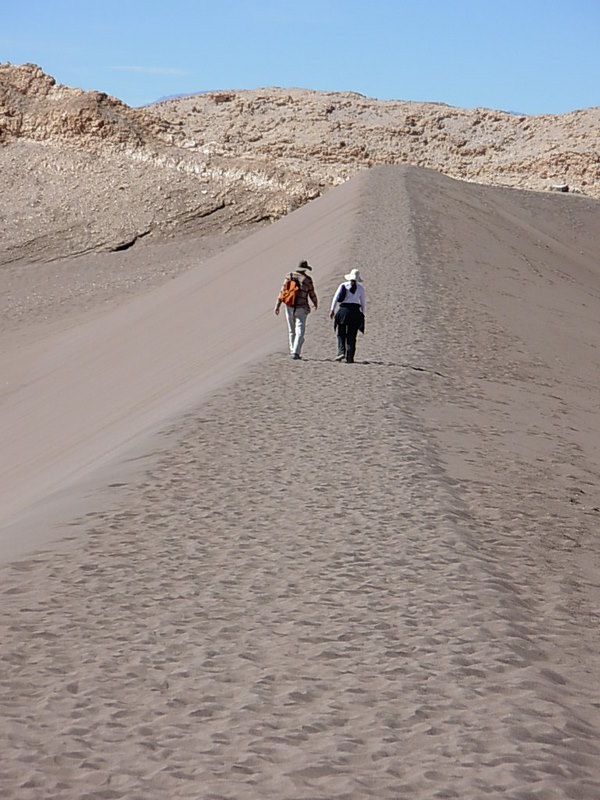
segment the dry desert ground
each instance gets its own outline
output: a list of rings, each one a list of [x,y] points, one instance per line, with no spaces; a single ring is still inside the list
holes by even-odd
[[[0,593],[0,795],[7,800],[175,800],[302,800],[418,799],[595,800],[600,796],[600,414],[598,406],[600,366],[600,203],[592,199],[462,183],[428,170],[398,166],[369,169],[248,238],[208,245],[192,238],[4,270],[0,408]],[[309,317],[303,361],[289,360],[283,320],[271,312],[283,275],[303,257],[311,262],[321,307]],[[337,363],[328,306],[342,274],[359,266],[367,292],[366,328],[353,365]]]

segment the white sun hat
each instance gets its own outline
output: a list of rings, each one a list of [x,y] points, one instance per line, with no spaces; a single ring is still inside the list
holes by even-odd
[[[344,275],[344,277],[347,281],[351,281],[362,282],[362,277],[361,279],[360,273],[358,269],[352,269],[348,274]]]

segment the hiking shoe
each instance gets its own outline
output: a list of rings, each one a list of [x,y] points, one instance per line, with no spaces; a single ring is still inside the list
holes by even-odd
[[[291,356],[293,360],[301,360],[301,356],[299,354],[295,353]]]
[[[343,360],[344,360],[345,356],[344,353],[338,353],[335,359],[335,360],[339,362]]]

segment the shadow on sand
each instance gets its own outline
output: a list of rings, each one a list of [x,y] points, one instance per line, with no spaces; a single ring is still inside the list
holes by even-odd
[[[394,367],[400,369],[405,369],[430,374],[436,375],[440,377],[447,377],[438,370],[406,363],[401,363],[388,361],[372,360],[362,360],[358,359],[353,362],[353,366],[371,366]],[[299,361],[307,363],[330,363],[345,364],[348,362],[342,361],[338,361],[334,358],[327,358],[305,357],[303,356]]]

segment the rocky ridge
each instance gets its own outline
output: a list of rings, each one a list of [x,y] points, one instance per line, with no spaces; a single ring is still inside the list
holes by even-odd
[[[461,109],[440,104],[373,100],[358,94],[275,88],[246,91],[219,91],[172,99],[142,108],[133,108],[101,92],[86,92],[59,84],[38,66],[1,64],[0,69],[0,156],[4,201],[0,210],[0,264],[47,260],[93,251],[126,249],[146,238],[156,240],[193,231],[202,235],[233,232],[276,219],[365,168],[380,164],[406,163],[426,167],[463,180],[535,190],[563,188],[600,199],[600,107],[559,115],[527,116],[486,109]]]

